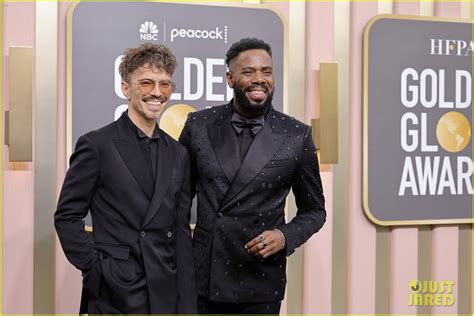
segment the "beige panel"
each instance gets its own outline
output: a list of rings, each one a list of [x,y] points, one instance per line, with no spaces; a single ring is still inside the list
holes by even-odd
[[[393,0],[378,0],[378,14],[391,14],[393,11]]]
[[[376,301],[375,312],[377,315],[390,313],[390,277],[391,269],[390,271],[391,251],[391,231],[389,227],[378,226],[376,234],[376,260],[375,283],[375,303]]]
[[[36,2],[35,67],[35,136],[34,143],[35,151],[34,155],[35,159],[34,164],[35,171],[34,186],[34,208],[35,212],[34,225],[34,267],[33,310],[35,314],[43,313],[48,314],[54,313],[55,243],[55,232],[52,223],[53,216],[56,205],[56,155],[57,143],[56,139],[57,129],[57,16],[58,2],[46,2]]]
[[[10,47],[9,51],[10,59],[10,69],[9,73],[10,83],[9,89],[10,103],[8,133],[9,155],[11,161],[32,161],[32,97],[33,93],[32,80],[33,73],[32,68],[32,47]]]
[[[287,73],[288,80],[291,84],[291,89],[288,90],[288,99],[291,100],[291,108],[286,103],[283,110],[290,115],[300,120],[304,121],[305,91],[305,2],[289,2],[289,34],[292,34],[289,38],[289,65]],[[302,313],[303,303],[303,252],[301,248],[289,257],[288,265],[287,304],[287,313],[292,314]],[[294,195],[290,194],[287,199],[288,211],[288,219],[293,218],[296,214],[297,209],[295,203]]]
[[[420,2],[420,15],[423,16],[433,16],[434,14],[434,0],[424,0]]]
[[[348,305],[348,295],[347,291],[348,283],[348,217],[347,211],[349,207],[348,197],[349,195],[347,181],[349,177],[349,66],[350,21],[350,1],[338,1],[334,3],[334,38],[335,60],[338,64],[338,91],[339,109],[338,114],[339,140],[338,144],[339,150],[338,164],[333,166],[333,203],[332,262],[334,263],[332,269],[332,294],[332,314],[346,314]]]
[[[4,114],[5,129],[4,140],[4,144],[8,146],[9,144],[9,111],[5,111]],[[1,119],[0,122],[1,123]],[[0,126],[1,128],[1,125]]]
[[[472,271],[473,267],[473,242],[472,225],[459,225],[459,245],[458,272],[459,274],[457,287],[458,285],[458,314],[473,314],[473,308],[472,303],[473,293],[472,289],[473,283],[473,275]]]
[[[319,72],[320,76],[319,84],[320,98],[320,128],[323,133],[320,133],[320,150],[321,164],[338,164],[338,79],[338,67],[337,63],[320,63],[320,68]]]
[[[472,2],[470,1],[462,1],[461,4],[461,19],[471,19],[472,15]]]

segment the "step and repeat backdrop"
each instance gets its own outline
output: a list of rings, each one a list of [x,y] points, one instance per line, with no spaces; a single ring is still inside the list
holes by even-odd
[[[73,148],[79,136],[91,130],[96,129],[117,119],[127,108],[127,102],[120,89],[121,80],[118,69],[124,50],[130,47],[135,47],[144,42],[153,42],[163,44],[171,49],[177,58],[178,66],[173,76],[177,86],[166,111],[160,119],[160,126],[177,139],[184,124],[188,112],[226,103],[232,99],[232,90],[226,85],[226,74],[225,55],[231,44],[245,37],[256,37],[264,40],[272,46],[276,88],[274,98],[274,107],[283,110],[283,81],[285,27],[279,15],[273,10],[260,7],[241,7],[160,3],[102,3],[82,2],[73,6],[69,11],[68,24],[68,53],[69,102],[68,106],[70,138],[69,150]]]

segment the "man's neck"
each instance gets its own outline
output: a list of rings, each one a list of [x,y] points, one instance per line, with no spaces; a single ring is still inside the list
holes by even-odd
[[[134,115],[134,113],[128,112],[128,115],[133,124],[142,131],[150,138],[153,136],[153,133],[156,126],[156,121],[154,120],[147,120],[137,115]]]

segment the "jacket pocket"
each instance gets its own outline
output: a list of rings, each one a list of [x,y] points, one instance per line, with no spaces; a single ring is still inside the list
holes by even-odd
[[[112,257],[113,258],[123,260],[128,260],[129,258],[130,253],[130,249],[128,246],[116,245],[108,243],[98,242],[94,242],[94,245],[95,249],[108,255]]]
[[[279,160],[271,160],[266,164],[264,168],[274,168],[281,167],[290,166],[292,162],[292,160],[288,159],[283,159]]]

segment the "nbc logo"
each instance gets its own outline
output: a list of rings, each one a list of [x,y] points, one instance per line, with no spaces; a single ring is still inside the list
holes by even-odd
[[[146,21],[142,24],[141,24],[139,32],[140,32],[140,39],[143,40],[152,40],[157,41],[158,39],[158,30],[157,25],[150,21]]]

